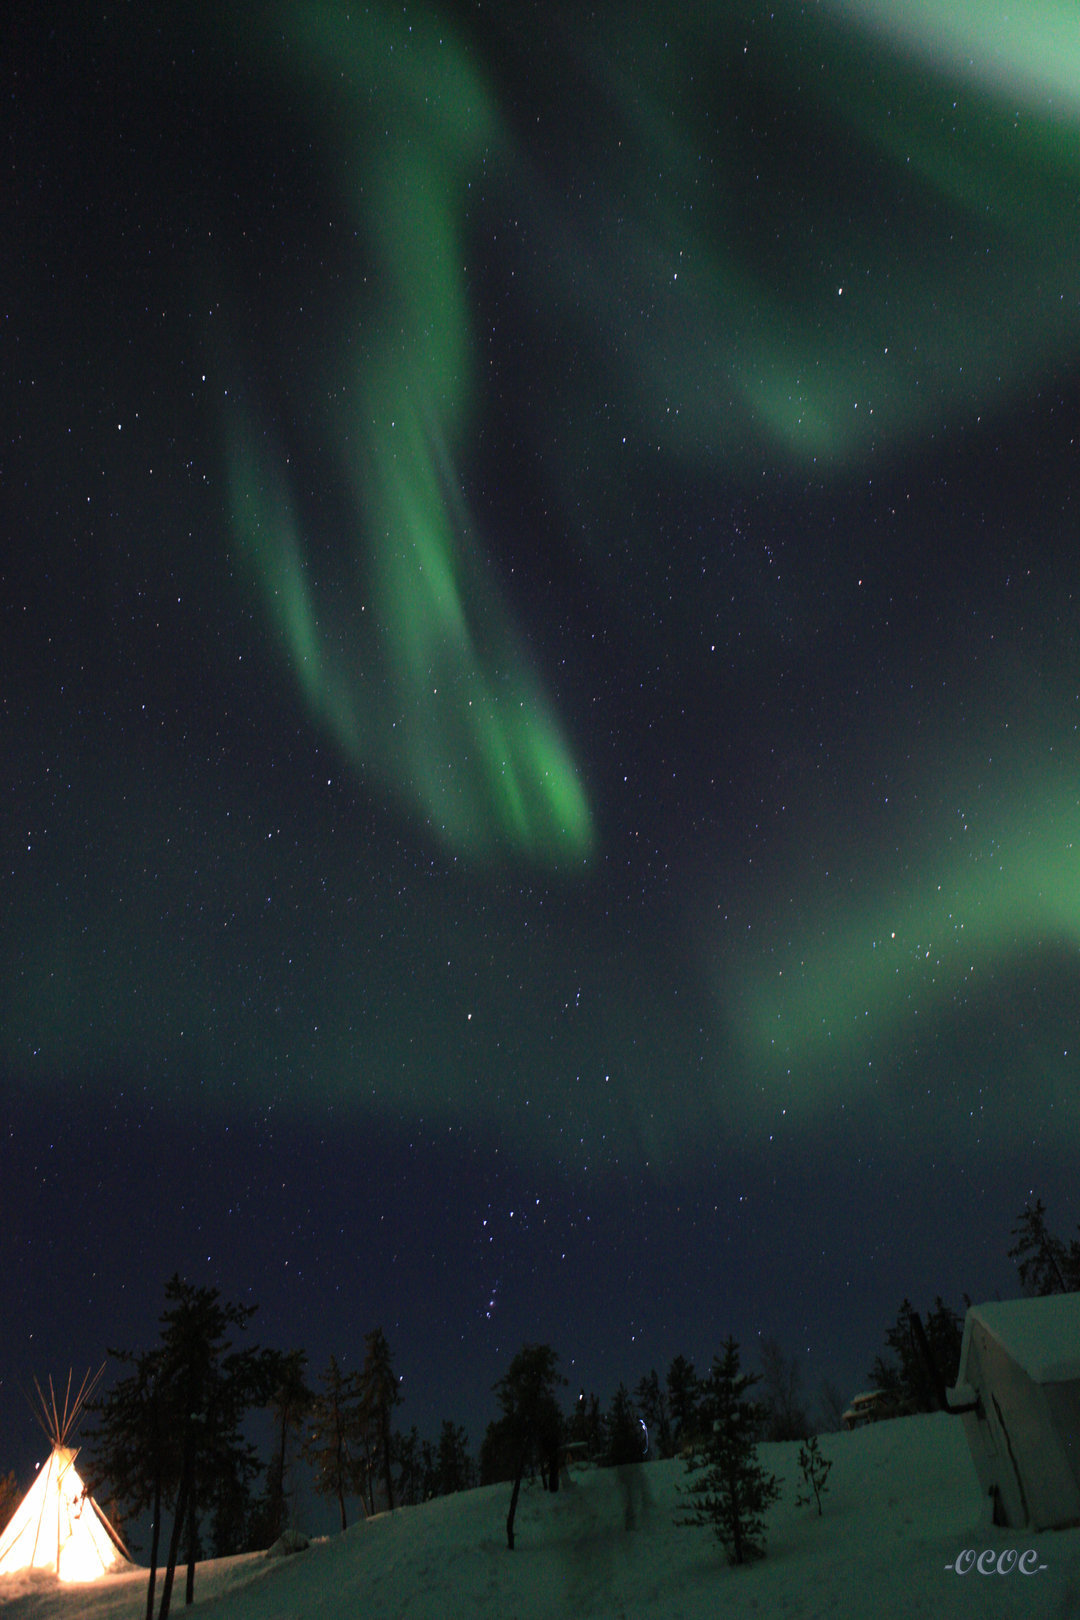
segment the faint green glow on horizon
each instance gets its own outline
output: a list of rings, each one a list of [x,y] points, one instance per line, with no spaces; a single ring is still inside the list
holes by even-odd
[[[951,850],[939,859],[923,856],[920,876],[904,870],[844,907],[837,922],[824,915],[804,917],[797,942],[775,950],[776,967],[737,974],[733,1001],[740,1048],[753,1073],[772,1094],[783,1093],[797,1115],[833,1105],[836,1086],[854,1093],[874,1079],[866,1064],[887,1062],[891,1051],[922,1029],[929,1036],[935,1019],[991,994],[996,968],[1036,950],[1080,947],[1080,801],[1068,794],[1026,826],[1020,810],[1011,817],[1009,833],[974,850]],[[831,1069],[834,1081],[823,1091],[822,1076]]]

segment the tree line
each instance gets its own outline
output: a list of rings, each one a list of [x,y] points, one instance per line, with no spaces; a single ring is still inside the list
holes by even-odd
[[[110,1350],[124,1372],[109,1392],[94,1403],[88,1488],[108,1497],[117,1519],[150,1514],[146,1620],[168,1620],[178,1567],[184,1566],[186,1604],[193,1602],[197,1561],[269,1546],[288,1529],[290,1516],[289,1467],[300,1456],[311,1466],[315,1491],[336,1502],[342,1529],[347,1528],[349,1500],[359,1499],[365,1516],[483,1484],[506,1482],[512,1486],[506,1522],[508,1548],[515,1547],[515,1517],[523,1481],[538,1476],[543,1489],[555,1492],[569,1459],[622,1469],[653,1457],[683,1456],[688,1467],[705,1467],[726,1411],[742,1441],[809,1437],[809,1421],[798,1398],[798,1365],[766,1340],[761,1375],[738,1374],[738,1348],[729,1340],[724,1363],[702,1378],[682,1355],[673,1359],[663,1383],[653,1368],[631,1393],[620,1383],[607,1411],[582,1389],[569,1418],[560,1406],[558,1356],[550,1345],[525,1344],[493,1388],[500,1414],[489,1423],[475,1464],[464,1429],[447,1419],[435,1444],[393,1426],[400,1388],[385,1335],[378,1327],[366,1336],[363,1366],[345,1372],[333,1355],[314,1388],[309,1384],[305,1352],[268,1350],[242,1341],[256,1307],[225,1303],[214,1288],[195,1287],[175,1274],[166,1285],[159,1343],[147,1351]],[[253,1410],[267,1411],[273,1424],[270,1456],[261,1461],[243,1428]],[[752,1548],[754,1522],[734,1515],[739,1554]],[[745,1387],[762,1382],[765,1399],[738,1404]],[[706,1487],[694,1514],[712,1514],[716,1505]]]
[[[553,1493],[569,1460],[622,1470],[655,1458],[681,1457],[692,1475],[686,1523],[711,1523],[735,1562],[761,1553],[761,1514],[780,1486],[756,1464],[756,1446],[763,1441],[799,1441],[805,1501],[820,1509],[829,1463],[820,1455],[801,1388],[798,1362],[769,1338],[759,1343],[761,1373],[742,1372],[736,1341],[729,1339],[705,1375],[679,1354],[662,1380],[654,1367],[631,1389],[621,1382],[606,1409],[582,1388],[568,1415],[560,1405],[558,1357],[550,1345],[525,1344],[493,1389],[499,1413],[489,1424],[474,1462],[465,1429],[446,1419],[435,1442],[393,1426],[400,1395],[388,1341],[379,1327],[366,1335],[363,1365],[345,1372],[334,1356],[312,1388],[305,1352],[268,1350],[243,1341],[255,1307],[225,1303],[214,1289],[195,1287],[175,1275],[166,1286],[159,1344],[147,1351],[111,1351],[124,1373],[94,1407],[89,1482],[120,1518],[149,1513],[151,1536],[146,1614],[152,1620],[161,1566],[159,1620],[167,1620],[178,1564],[185,1564],[185,1601],[192,1603],[197,1560],[269,1546],[289,1528],[291,1466],[300,1457],[312,1468],[315,1491],[336,1502],[343,1530],[350,1500],[359,1500],[364,1515],[486,1484],[506,1482],[511,1488],[506,1527],[511,1550],[520,1489],[529,1476]],[[887,1415],[938,1409],[958,1372],[963,1320],[939,1296],[924,1317],[905,1299],[869,1376]],[[1029,1295],[1080,1290],[1080,1241],[1064,1242],[1049,1231],[1042,1201],[1035,1201],[1018,1217],[1009,1254]],[[256,1409],[270,1414],[271,1455],[261,1460],[244,1433],[245,1419]],[[0,1478],[0,1526],[17,1504],[14,1477]],[[843,1402],[824,1385],[825,1427],[838,1427]]]
[[[887,1353],[876,1358],[869,1374],[870,1385],[883,1396],[884,1408],[891,1416],[944,1409],[946,1389],[956,1382],[962,1349],[963,1317],[937,1296],[932,1309],[922,1316],[906,1297],[902,1303],[896,1321],[886,1334]],[[1007,1255],[1015,1262],[1024,1294],[1031,1296],[1080,1291],[1080,1239],[1066,1242],[1048,1230],[1044,1202],[1026,1203],[1010,1232],[1014,1242]],[[973,1301],[966,1295],[962,1296],[965,1310]]]
[[[158,1610],[159,1620],[168,1617],[177,1567],[182,1555],[186,1568],[185,1603],[192,1603],[197,1560],[271,1545],[287,1529],[290,1450],[299,1449],[313,1467],[316,1491],[337,1499],[344,1529],[347,1496],[359,1496],[366,1511],[375,1512],[377,1500],[396,1505],[391,1415],[399,1396],[386,1337],[379,1328],[366,1335],[364,1364],[355,1372],[343,1373],[333,1356],[317,1391],[308,1386],[306,1354],[237,1345],[256,1308],[223,1302],[215,1288],[195,1287],[175,1274],[166,1286],[159,1344],[145,1352],[109,1351],[127,1372],[93,1408],[91,1490],[106,1482],[124,1517],[149,1511],[151,1534],[146,1616],[153,1620],[163,1529],[171,1517]],[[263,1464],[244,1432],[244,1421],[254,1409],[271,1414],[274,1449]]]

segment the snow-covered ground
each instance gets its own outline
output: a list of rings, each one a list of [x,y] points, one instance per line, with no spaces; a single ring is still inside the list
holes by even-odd
[[[367,1620],[437,1620],[476,1615],[508,1620],[553,1616],[623,1617],[627,1620],[716,1620],[719,1616],[813,1620],[830,1615],[852,1620],[898,1620],[914,1616],[1077,1620],[1080,1615],[1080,1529],[1036,1534],[1004,1532],[989,1525],[960,1421],[934,1414],[821,1437],[821,1450],[834,1461],[821,1518],[814,1508],[794,1506],[802,1484],[795,1444],[761,1446],[761,1461],[785,1480],[782,1498],[769,1512],[767,1558],[757,1565],[731,1570],[711,1530],[676,1527],[684,1470],[678,1462],[648,1464],[624,1471],[577,1469],[555,1497],[526,1486],[518,1509],[516,1550],[507,1551],[504,1527],[510,1489],[499,1485],[381,1516],[283,1560],[254,1555],[204,1564],[197,1571],[196,1606],[210,1620],[325,1620],[362,1615]],[[2,1620],[140,1620],[145,1606],[145,1571],[66,1588],[49,1578],[0,1578]],[[1032,1550],[1035,1573],[955,1573],[955,1562],[964,1550],[1001,1552]],[[184,1612],[182,1578],[172,1613]]]

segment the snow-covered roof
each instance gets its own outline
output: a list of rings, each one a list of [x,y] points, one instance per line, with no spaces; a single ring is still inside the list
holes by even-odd
[[[970,1307],[970,1316],[981,1323],[1035,1383],[1069,1382],[1080,1379],[1080,1292],[1032,1298],[990,1302]]]

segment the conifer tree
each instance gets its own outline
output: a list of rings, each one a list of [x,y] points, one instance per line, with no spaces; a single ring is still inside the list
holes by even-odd
[[[599,1400],[595,1392],[587,1397],[583,1388],[581,1388],[569,1426],[569,1436],[572,1441],[585,1446],[587,1456],[591,1459],[596,1457],[602,1448],[602,1418]]]
[[[174,1501],[179,1477],[179,1458],[175,1427],[168,1415],[169,1392],[162,1387],[162,1355],[160,1349],[144,1353],[110,1350],[110,1355],[134,1369],[91,1407],[101,1420],[86,1432],[93,1454],[90,1487],[107,1478],[114,1495],[133,1516],[149,1510],[151,1534],[146,1602],[146,1620],[153,1617],[163,1510]]]
[[[208,1505],[210,1509],[210,1557],[219,1558],[267,1546],[266,1531],[266,1517],[255,1500],[251,1482],[259,1466],[253,1456],[245,1469],[235,1475],[219,1477],[214,1484]]]
[[[635,1394],[637,1408],[648,1430],[650,1449],[662,1459],[673,1455],[673,1437],[667,1397],[661,1385],[655,1368],[639,1381]]]
[[[641,1423],[636,1413],[625,1385],[620,1382],[605,1421],[605,1451],[603,1461],[610,1466],[641,1463],[644,1453],[644,1439]]]
[[[802,1398],[799,1364],[795,1356],[787,1358],[778,1340],[763,1337],[760,1347],[762,1369],[761,1402],[765,1414],[761,1438],[771,1442],[802,1440],[809,1436],[810,1425]]]
[[[1012,1231],[1017,1243],[1007,1253],[1015,1261],[1025,1293],[1038,1296],[1080,1290],[1080,1242],[1073,1240],[1067,1248],[1063,1240],[1047,1231],[1045,1208],[1040,1198],[1032,1205],[1027,1202]]]
[[[505,1415],[489,1422],[480,1448],[479,1463],[479,1482],[482,1486],[510,1481],[515,1477],[520,1449],[515,1440],[511,1419]]]
[[[338,1501],[342,1531],[347,1527],[346,1496],[358,1489],[356,1455],[357,1441],[362,1422],[362,1407],[358,1373],[342,1373],[335,1357],[331,1355],[329,1363],[321,1379],[322,1389],[314,1398],[311,1409],[311,1427],[304,1444],[304,1455],[314,1468],[314,1487],[318,1494],[333,1497]]]
[[[963,1335],[963,1317],[949,1307],[939,1294],[925,1321],[925,1338],[936,1369],[939,1382],[947,1387],[953,1385],[958,1377]],[[965,1309],[971,1302],[965,1294]]]
[[[422,1500],[427,1501],[433,1499],[438,1493],[438,1460],[436,1448],[430,1440],[426,1439],[422,1442],[420,1455]]]
[[[697,1408],[699,1384],[693,1364],[680,1354],[670,1364],[666,1379],[673,1433],[673,1443],[679,1450],[692,1446],[697,1438],[698,1418]]]
[[[300,1433],[314,1401],[314,1393],[306,1382],[307,1356],[301,1349],[283,1354],[274,1352],[268,1359],[267,1372],[271,1392],[269,1403],[275,1431],[275,1448],[267,1470],[267,1484],[265,1504],[265,1522],[261,1527],[261,1537],[268,1546],[276,1541],[286,1527],[288,1516],[286,1484],[289,1458],[289,1438]]]
[[[264,1361],[257,1348],[233,1351],[230,1330],[246,1326],[256,1308],[222,1303],[217,1289],[192,1286],[175,1274],[167,1285],[160,1363],[160,1382],[167,1399],[167,1412],[177,1431],[180,1464],[173,1529],[163,1584],[159,1620],[166,1620],[182,1536],[187,1538],[186,1604],[193,1600],[201,1511],[213,1499],[224,1482],[255,1471],[254,1452],[239,1431],[245,1410],[265,1399]]]
[[[869,1376],[874,1387],[886,1394],[896,1414],[936,1411],[941,1407],[940,1388],[954,1382],[958,1372],[963,1329],[961,1318],[938,1296],[924,1324],[907,1298],[902,1302],[896,1322],[886,1335],[886,1341],[896,1359],[877,1356]]]
[[[494,1387],[503,1411],[501,1423],[495,1427],[501,1442],[511,1447],[515,1458],[512,1495],[506,1523],[508,1549],[514,1551],[514,1522],[522,1478],[530,1460],[538,1462],[548,1489],[558,1489],[558,1458],[562,1421],[555,1397],[556,1388],[567,1381],[557,1372],[558,1356],[549,1345],[525,1344],[515,1357],[507,1373]]]
[[[360,1393],[365,1432],[370,1450],[369,1467],[373,1473],[376,1468],[381,1469],[389,1510],[394,1508],[391,1444],[391,1416],[393,1408],[400,1400],[397,1378],[393,1372],[389,1345],[381,1328],[376,1328],[365,1336],[366,1356],[360,1379]]]
[[[712,1526],[732,1564],[743,1564],[764,1555],[764,1512],[780,1495],[780,1481],[764,1469],[757,1459],[756,1438],[763,1417],[759,1403],[747,1398],[746,1391],[759,1381],[758,1376],[740,1373],[738,1344],[729,1337],[702,1388],[699,1444],[687,1464],[687,1473],[703,1475],[684,1490],[695,1500],[694,1510],[676,1522],[686,1525]]]
[[[406,1506],[417,1505],[422,1499],[420,1473],[420,1438],[418,1429],[414,1424],[408,1433],[395,1432],[392,1450],[397,1469],[397,1496],[400,1503]]]
[[[468,1489],[472,1483],[472,1465],[468,1453],[468,1437],[466,1431],[449,1420],[445,1420],[442,1425],[437,1448],[437,1494],[446,1495]]]
[[[232,1330],[245,1328],[255,1309],[221,1302],[217,1289],[193,1287],[175,1274],[166,1286],[161,1345],[149,1353],[112,1352],[135,1369],[95,1408],[102,1420],[91,1436],[95,1443],[96,1472],[109,1480],[115,1495],[132,1511],[152,1511],[152,1539],[146,1613],[152,1616],[163,1508],[171,1505],[174,1517],[161,1593],[159,1620],[167,1620],[180,1545],[187,1538],[186,1602],[193,1600],[200,1517],[234,1487],[241,1491],[257,1468],[252,1449],[239,1431],[244,1412],[266,1399],[263,1354],[255,1347],[233,1350]]]

